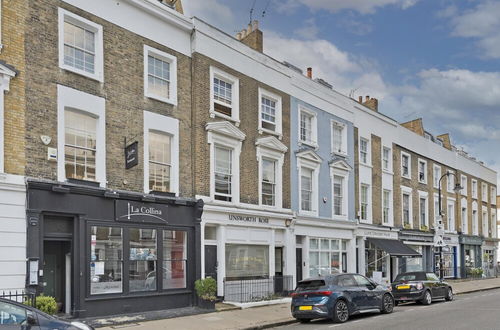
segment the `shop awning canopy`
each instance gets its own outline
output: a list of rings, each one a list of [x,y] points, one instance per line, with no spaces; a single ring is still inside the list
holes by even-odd
[[[387,252],[390,256],[399,257],[409,256],[410,257],[422,257],[422,255],[417,252],[401,242],[402,241],[396,240],[388,239],[368,238],[368,241],[377,247]]]

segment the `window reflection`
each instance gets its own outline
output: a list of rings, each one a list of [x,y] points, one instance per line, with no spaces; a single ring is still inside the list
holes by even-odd
[[[119,293],[122,292],[122,265],[123,261],[122,254],[123,249],[122,234],[122,229],[113,227],[103,227],[91,226],[91,238],[90,285],[91,294]]]
[[[129,275],[129,288],[131,292],[140,291],[151,291],[156,290],[156,266],[157,254],[156,231],[155,229],[147,229],[131,228],[129,231],[130,240]]]
[[[186,288],[186,274],[187,252],[187,233],[183,231],[176,231],[164,230],[163,233],[163,289],[182,288]]]

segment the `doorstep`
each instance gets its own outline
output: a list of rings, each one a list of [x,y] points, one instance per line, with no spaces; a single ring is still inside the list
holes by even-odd
[[[285,304],[290,304],[292,299],[290,298],[283,298],[281,299],[267,300],[252,302],[244,303],[234,302],[224,301],[224,304],[227,304],[235,306],[241,309],[245,309],[248,308],[266,306],[270,305]]]

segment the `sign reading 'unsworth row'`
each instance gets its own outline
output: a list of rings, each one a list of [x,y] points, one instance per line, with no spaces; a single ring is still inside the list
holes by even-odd
[[[154,223],[167,224],[167,214],[168,206],[160,204],[139,202],[132,201],[116,200],[115,203],[115,221],[133,222]]]
[[[231,221],[248,222],[255,223],[268,224],[269,222],[269,218],[262,217],[250,216],[237,215],[229,214],[227,218]]]

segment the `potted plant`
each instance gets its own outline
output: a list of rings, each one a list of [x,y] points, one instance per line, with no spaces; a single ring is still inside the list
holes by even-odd
[[[217,298],[216,294],[217,288],[217,284],[214,278],[208,277],[203,279],[199,279],[195,281],[195,289],[198,296],[198,306],[201,308],[215,310],[215,302]]]
[[[421,225],[420,228],[421,231],[429,231],[429,230],[428,226],[424,225]]]

